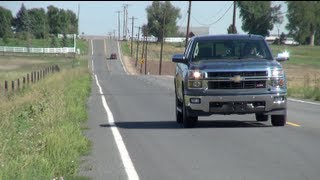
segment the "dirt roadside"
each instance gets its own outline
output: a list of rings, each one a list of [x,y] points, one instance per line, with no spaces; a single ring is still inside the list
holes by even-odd
[[[141,65],[140,62],[137,62],[137,66],[135,66],[135,59],[128,56],[122,56],[122,60],[125,67],[129,74],[133,75],[144,74],[159,75],[159,61],[151,60],[149,60],[145,63]],[[162,68],[161,74],[164,75],[168,75],[173,76],[175,72],[175,63],[167,61],[164,61],[163,60],[161,70]],[[145,64],[147,64],[147,70],[145,74],[145,71]],[[141,72],[140,70],[141,68]]]

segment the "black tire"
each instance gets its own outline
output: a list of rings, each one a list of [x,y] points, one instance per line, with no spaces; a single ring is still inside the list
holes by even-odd
[[[256,120],[260,122],[267,121],[268,121],[268,115],[260,114],[261,113],[256,113],[255,116]]]
[[[273,126],[284,126],[286,124],[287,116],[285,115],[271,115],[271,122]]]
[[[183,104],[178,100],[177,95],[175,99],[176,99],[175,110],[176,108],[175,112],[176,110],[176,122],[180,124],[183,122],[183,113],[178,111],[177,107],[178,109],[178,107],[182,110],[181,104]]]
[[[182,103],[182,111],[183,119],[182,117],[183,121],[183,127],[186,128],[193,128],[195,126],[198,119],[198,117],[190,116],[188,114],[184,101]]]

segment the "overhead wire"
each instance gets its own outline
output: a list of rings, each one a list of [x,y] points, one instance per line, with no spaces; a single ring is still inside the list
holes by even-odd
[[[220,12],[224,9],[226,9],[224,8],[228,5],[226,4],[225,3],[224,7],[223,7],[213,16],[207,19],[213,19],[220,14]],[[198,19],[197,19],[193,16],[191,17],[199,24],[203,26],[207,26],[207,24],[204,24],[198,21]]]
[[[203,26],[211,26],[219,22],[226,14],[231,8],[233,4],[233,1],[229,7],[221,17],[215,21],[211,23],[207,24],[200,23],[197,19],[196,20],[192,14],[191,17],[198,23]]]

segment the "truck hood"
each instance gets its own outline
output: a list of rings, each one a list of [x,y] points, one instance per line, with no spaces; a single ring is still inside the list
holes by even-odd
[[[245,60],[242,59],[238,60],[207,60],[196,62],[190,64],[190,69],[194,69],[208,71],[226,71],[231,70],[236,71],[257,70],[264,70],[273,68],[277,68],[281,69],[282,67],[280,63],[274,60],[260,60],[262,59],[256,60]]]

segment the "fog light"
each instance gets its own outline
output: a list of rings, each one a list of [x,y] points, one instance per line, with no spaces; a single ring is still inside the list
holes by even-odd
[[[275,97],[274,98],[274,102],[284,101],[285,97],[284,99],[284,96],[277,96]]]
[[[284,84],[284,79],[279,79],[279,86],[284,86],[285,82]]]
[[[192,80],[194,81],[190,81],[188,82],[189,86],[188,84],[189,88],[202,88],[202,81],[198,80],[200,81],[196,80]]]
[[[193,83],[193,87],[197,88],[201,87],[201,82],[199,81],[194,81]]]
[[[190,103],[195,104],[200,104],[201,103],[201,99],[199,98],[190,98]]]

